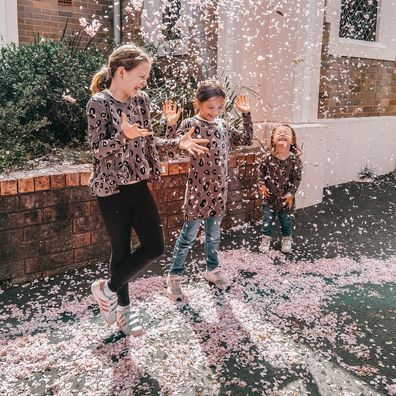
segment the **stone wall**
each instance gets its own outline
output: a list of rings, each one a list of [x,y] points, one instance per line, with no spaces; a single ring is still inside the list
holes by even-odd
[[[0,280],[19,282],[38,277],[46,276],[95,263],[109,260],[110,248],[106,232],[98,208],[96,198],[89,195],[87,186],[91,165],[75,165],[77,166],[58,167],[37,171],[11,174],[0,178]],[[227,216],[223,219],[223,227],[227,228],[239,222],[252,221],[260,216],[261,202],[256,196],[257,168],[255,164],[257,150],[252,149],[247,152],[242,151],[232,155],[230,159],[230,178]],[[181,209],[183,201],[189,163],[185,161],[163,163],[164,174],[160,182],[150,182],[149,186],[153,192],[161,213],[166,241],[173,243],[183,221]],[[136,236],[132,238],[134,244],[138,243]]]

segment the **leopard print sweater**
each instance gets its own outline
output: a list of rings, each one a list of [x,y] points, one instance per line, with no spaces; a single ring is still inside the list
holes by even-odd
[[[157,178],[161,175],[161,166],[156,149],[166,150],[172,155],[177,150],[179,139],[163,139],[151,136],[132,139],[128,140],[121,130],[121,112],[125,113],[130,123],[136,123],[142,128],[152,130],[150,115],[150,105],[148,95],[143,92],[125,102],[120,102],[111,95],[109,91],[105,90],[92,96],[88,103],[86,108],[88,123],[88,134],[92,154],[93,170],[89,182],[90,194],[97,196],[108,196],[119,192],[117,186],[148,179],[152,177]],[[175,134],[176,128],[168,125],[168,134]]]
[[[185,221],[200,219],[205,219],[209,217],[222,216],[225,214],[228,186],[228,167],[229,151],[233,146],[246,145],[251,145],[253,136],[253,125],[250,113],[243,113],[243,120],[244,131],[240,132],[232,127],[222,119],[218,118],[214,122],[210,122],[196,116],[184,120],[177,131],[168,131],[167,137],[172,137],[181,136],[193,127],[196,127],[192,136],[196,138],[201,138],[210,140],[208,144],[209,152],[201,156],[191,156],[183,208],[184,217]]]

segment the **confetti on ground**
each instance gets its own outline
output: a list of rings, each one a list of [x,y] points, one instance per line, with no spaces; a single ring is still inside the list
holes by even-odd
[[[341,257],[308,261],[292,261],[276,251],[263,255],[242,249],[221,252],[222,263],[227,273],[234,281],[230,291],[223,293],[209,286],[198,272],[185,282],[186,301],[175,304],[164,295],[164,277],[154,275],[138,279],[130,285],[130,291],[139,309],[147,332],[141,337],[124,337],[116,328],[105,325],[91,296],[87,295],[89,278],[95,278],[99,270],[85,269],[82,277],[67,275],[59,281],[33,282],[20,290],[20,299],[26,292],[29,298],[25,305],[4,303],[0,307],[0,319],[5,322],[1,329],[0,352],[2,363],[0,393],[6,395],[78,395],[176,395],[257,394],[280,395],[331,394],[348,395],[395,394],[395,332],[383,323],[395,322],[396,312],[395,296],[396,258],[384,260],[364,258],[357,260]]]

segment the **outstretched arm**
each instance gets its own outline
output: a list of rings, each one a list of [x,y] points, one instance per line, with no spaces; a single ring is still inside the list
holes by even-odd
[[[250,110],[250,105],[248,100],[245,95],[241,95],[236,98],[235,102],[235,106],[238,110],[242,112],[243,122],[243,131],[241,132],[234,128],[230,128],[231,136],[231,144],[235,146],[248,145],[252,145],[253,135],[253,125]]]

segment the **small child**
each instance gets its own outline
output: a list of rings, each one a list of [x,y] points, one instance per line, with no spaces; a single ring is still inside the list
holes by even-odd
[[[272,130],[270,142],[270,151],[266,153],[259,167],[259,176],[260,188],[264,198],[263,207],[263,216],[262,239],[259,248],[260,253],[265,253],[269,251],[272,234],[272,225],[277,213],[280,221],[282,234],[282,242],[281,251],[285,253],[291,253],[292,249],[292,218],[294,206],[294,197],[297,191],[301,181],[302,164],[300,158],[301,151],[297,146],[296,134],[293,128],[285,124],[276,127]]]
[[[198,88],[195,97],[196,116],[183,121],[177,133],[181,134],[195,126],[195,136],[209,140],[209,152],[200,157],[193,155],[191,157],[183,209],[185,221],[175,245],[170,271],[167,277],[167,294],[172,300],[183,299],[183,294],[180,283],[185,267],[185,260],[196,238],[202,221],[205,227],[205,249],[207,268],[204,276],[207,281],[214,284],[221,289],[228,288],[229,281],[220,268],[218,254],[220,239],[220,226],[222,218],[225,214],[227,195],[228,164],[229,152],[232,146],[243,145],[252,145],[253,127],[250,112],[250,107],[246,96],[238,96],[235,101],[236,108],[242,112],[244,131],[239,132],[218,116],[224,111],[226,100],[226,94],[222,86],[217,81],[203,81]]]

